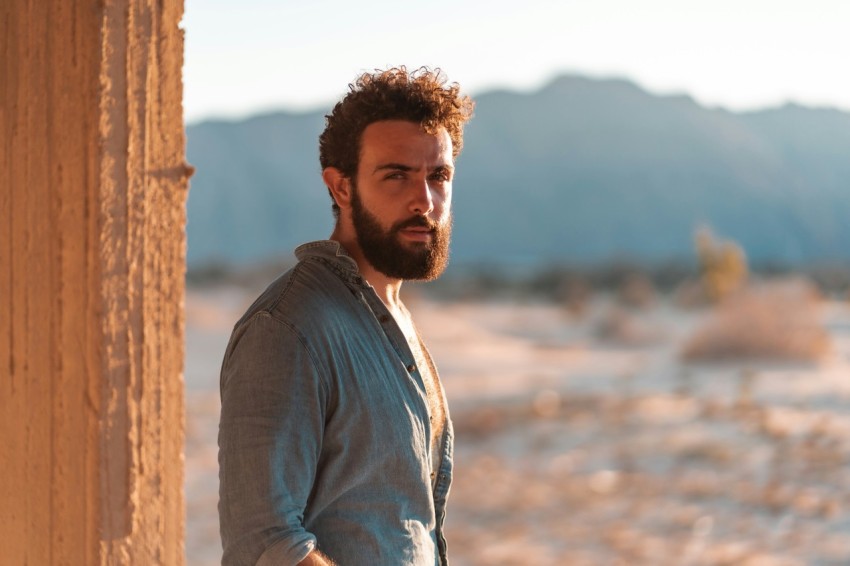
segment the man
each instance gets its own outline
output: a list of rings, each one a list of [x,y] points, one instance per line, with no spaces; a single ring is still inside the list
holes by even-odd
[[[222,410],[219,437],[220,489],[219,510],[225,565],[420,565],[447,564],[443,525],[452,469],[452,428],[437,372],[398,293],[404,280],[428,280],[438,277],[447,264],[451,222],[451,196],[454,162],[462,146],[462,128],[471,115],[473,104],[437,72],[399,68],[361,76],[328,116],[320,141],[321,176],[331,195],[336,224],[329,240],[304,244],[295,251],[300,263],[271,284],[236,324],[224,358],[221,376]]]

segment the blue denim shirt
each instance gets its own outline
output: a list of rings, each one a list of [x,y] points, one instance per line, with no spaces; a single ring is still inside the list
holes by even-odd
[[[301,245],[296,251],[299,263],[269,286],[235,326],[225,354],[221,375],[222,408],[219,435],[220,494],[219,513],[225,565],[294,565],[316,547],[342,566],[448,564],[442,528],[451,479],[453,435],[450,419],[446,424],[438,462],[431,463],[429,410],[424,383],[403,333],[372,287],[359,275],[356,263],[336,241],[320,241]]]

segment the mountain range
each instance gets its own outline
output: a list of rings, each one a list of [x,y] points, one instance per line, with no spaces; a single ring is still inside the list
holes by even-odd
[[[692,258],[694,229],[705,224],[724,237],[738,242],[752,261],[792,265],[850,260],[850,112],[794,105],[743,113],[701,106],[688,96],[657,96],[626,80],[564,75],[535,92],[490,91],[476,96],[475,115],[467,127],[454,183],[453,264],[481,264],[510,266],[595,264],[625,259],[647,263]],[[214,262],[241,264],[278,257],[291,258],[291,250],[303,241],[326,238],[333,228],[329,197],[320,177],[317,139],[324,126],[324,110],[303,113],[275,112],[238,121],[210,120],[187,126],[187,155],[196,168],[188,199],[188,261],[191,268]]]

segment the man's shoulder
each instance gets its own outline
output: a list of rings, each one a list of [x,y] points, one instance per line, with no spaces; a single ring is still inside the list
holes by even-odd
[[[236,326],[242,325],[258,314],[262,313],[287,324],[299,327],[322,318],[323,314],[332,311],[351,294],[349,287],[331,265],[319,258],[307,258],[301,260],[294,266],[279,276],[263,291],[246,311]]]

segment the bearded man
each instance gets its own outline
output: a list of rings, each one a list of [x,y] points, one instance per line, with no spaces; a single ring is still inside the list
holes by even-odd
[[[440,275],[448,262],[454,162],[462,147],[463,126],[471,116],[473,103],[437,71],[396,68],[362,75],[328,116],[320,141],[321,176],[331,195],[336,223],[329,240],[307,243],[296,249],[298,264],[270,285],[234,327],[220,373],[222,406],[219,436],[220,492],[219,517],[226,565],[447,565],[443,524],[452,471],[453,430],[437,371],[398,293],[404,280],[432,280]]]

